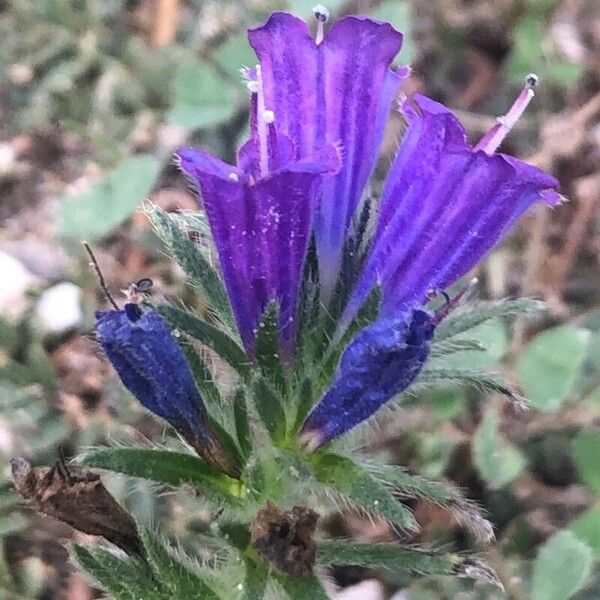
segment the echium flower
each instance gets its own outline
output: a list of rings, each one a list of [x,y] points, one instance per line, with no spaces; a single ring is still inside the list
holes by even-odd
[[[342,18],[325,31],[326,12],[319,7],[317,39],[312,39],[306,22],[286,13],[273,13],[264,24],[249,31],[249,39],[260,61],[256,68],[244,70],[251,96],[251,139],[240,149],[237,166],[230,166],[198,149],[184,148],[176,153],[182,169],[197,185],[215,243],[223,276],[243,344],[250,359],[254,359],[257,328],[267,305],[274,300],[280,305],[279,337],[282,360],[291,369],[295,350],[299,291],[310,239],[314,236],[319,269],[320,300],[326,311],[338,286],[347,241],[362,230],[354,227],[361,199],[376,162],[387,117],[407,68],[391,69],[403,36],[387,23],[354,16]],[[463,126],[448,108],[419,94],[399,106],[409,125],[386,179],[381,200],[374,204],[376,226],[372,237],[357,246],[369,249],[361,259],[362,267],[340,318],[334,342],[339,340],[376,286],[383,298],[377,320],[360,331],[344,350],[336,375],[302,426],[300,436],[309,449],[315,449],[363,422],[415,380],[428,356],[430,344],[442,313],[432,315],[423,308],[431,289],[444,289],[466,273],[502,238],[529,206],[540,200],[552,206],[560,200],[555,179],[536,168],[496,150],[532,98],[535,79],[531,76],[513,107],[474,148],[468,144]]]
[[[213,467],[234,477],[239,477],[240,469],[237,459],[222,443],[211,427],[205,407],[183,353],[160,314],[154,309],[143,310],[140,306],[136,285],[131,285],[129,292],[130,299],[121,310],[115,305],[115,310],[97,311],[95,328],[96,338],[127,389],[138,399],[143,406],[172,425],[193,448]]]

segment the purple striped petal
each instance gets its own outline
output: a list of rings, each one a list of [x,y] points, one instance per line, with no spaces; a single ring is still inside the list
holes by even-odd
[[[306,420],[301,431],[301,437],[312,451],[348,431],[371,416],[386,403],[407,388],[416,378],[428,356],[434,329],[434,319],[424,310],[408,310],[391,318],[384,318],[367,327],[357,334],[344,352],[332,384]]]
[[[278,300],[280,307],[280,345],[282,357],[288,363],[292,358],[295,335],[295,319],[298,291],[311,230],[315,204],[323,174],[334,172],[339,166],[339,156],[333,147],[325,147],[313,157],[289,163],[282,169],[254,182],[242,172],[197,149],[189,148],[180,149],[177,153],[182,169],[198,186],[218,253],[223,276],[243,343],[249,355],[253,357],[257,330],[263,313],[270,300]]]
[[[249,40],[256,52],[261,65],[266,107],[274,111],[278,129],[293,140],[298,158],[307,156],[324,143],[341,144],[344,159],[342,167],[337,176],[326,179],[315,224],[315,230],[322,280],[326,295],[332,292],[337,278],[345,236],[353,215],[376,161],[384,130],[384,124],[401,79],[407,71],[390,72],[390,65],[402,45],[402,36],[391,25],[360,17],[347,17],[335,22],[320,45],[311,38],[306,22],[286,13],[273,13],[263,25],[249,31]]]
[[[505,235],[527,208],[537,200],[556,205],[560,197],[556,191],[558,183],[553,177],[517,159],[502,154],[488,155],[469,146],[463,127],[452,113],[442,105],[422,96],[415,96],[418,111],[405,104],[409,128],[390,171],[383,194],[378,223],[373,246],[342,321],[346,326],[375,285],[380,284],[383,290],[383,314],[392,314],[403,307],[422,303],[431,288],[445,288],[467,272]]]

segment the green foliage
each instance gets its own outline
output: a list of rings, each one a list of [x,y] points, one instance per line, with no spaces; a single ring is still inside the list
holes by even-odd
[[[484,479],[492,489],[502,488],[516,478],[525,467],[525,459],[517,449],[504,440],[498,430],[499,423],[497,414],[489,411],[484,417],[475,434],[473,442],[474,461]]]
[[[542,547],[535,561],[533,574],[531,600],[566,600],[574,595],[584,584],[590,573],[592,560],[589,547],[577,539],[570,531],[561,531],[549,539]]]
[[[586,544],[593,551],[596,560],[600,559],[600,506],[594,506],[583,513],[572,522],[569,527],[570,531],[580,540]]]
[[[190,130],[197,129],[203,129],[213,127],[231,118],[236,112],[236,96],[235,91],[229,83],[219,76],[218,72],[209,63],[190,58],[181,63],[176,70],[172,89],[173,99],[171,103],[172,107],[166,119],[170,122]]]
[[[596,493],[600,495],[600,431],[584,431],[579,433],[573,444],[573,453],[579,471],[585,483]]]
[[[229,302],[224,287],[218,274],[200,249],[190,238],[188,232],[184,229],[167,213],[152,203],[147,202],[144,207],[155,228],[177,263],[185,272],[191,283],[197,287],[200,293],[208,303],[210,308],[219,319],[230,329],[234,331],[234,323]]]
[[[279,352],[279,305],[275,302],[270,302],[264,312],[259,325],[256,346],[256,360],[259,367],[263,374],[279,389],[283,389],[285,385],[285,380],[282,362]]]
[[[148,155],[139,155],[126,159],[100,181],[91,185],[88,189],[77,195],[63,197],[60,201],[57,218],[60,233],[65,236],[94,241],[108,234],[114,228],[127,219],[150,191],[158,172],[160,162]]]
[[[544,52],[544,47],[548,45],[544,43],[545,33],[543,29],[544,20],[538,14],[529,14],[518,23],[514,31],[514,42],[513,49],[508,61],[507,70],[509,76],[518,81],[522,82],[534,65],[536,73],[543,79],[550,79],[568,87],[573,86],[584,71],[580,65],[556,54]]]
[[[585,357],[588,342],[590,336],[588,331],[565,325],[544,331],[535,337],[528,345],[518,364],[520,380],[526,396],[533,406],[539,410],[546,411],[553,411],[559,409],[568,398],[576,381]]]
[[[274,580],[282,587],[286,595],[289,600],[328,600],[329,597],[317,577],[314,575],[302,578],[292,577],[286,577],[275,573],[273,576]]]
[[[330,453],[320,453],[311,457],[310,462],[317,480],[335,495],[340,495],[342,502],[346,501],[348,505],[378,516],[391,522],[406,530],[417,530],[418,526],[412,513],[399,501],[394,497],[390,491],[364,468],[345,457]]]
[[[248,457],[252,450],[252,438],[250,424],[250,417],[246,400],[246,396],[244,388],[239,388],[235,394],[233,404],[234,420],[236,435],[240,451],[244,457]]]
[[[198,487],[215,500],[231,504],[236,504],[245,492],[240,483],[224,474],[211,468],[201,459],[193,455],[164,450],[154,450],[135,448],[103,448],[83,454],[79,459],[82,465],[113,471],[135,477],[143,478],[176,487],[187,485]]]

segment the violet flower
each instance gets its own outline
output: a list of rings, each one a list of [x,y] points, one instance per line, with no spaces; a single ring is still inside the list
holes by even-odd
[[[177,153],[182,169],[197,183],[219,256],[220,265],[243,344],[250,358],[254,357],[257,327],[268,303],[275,299],[280,305],[279,340],[283,363],[291,367],[295,349],[299,290],[310,237],[314,234],[319,270],[320,300],[326,309],[339,282],[341,264],[366,185],[376,162],[387,116],[406,68],[391,71],[390,65],[400,48],[403,37],[388,24],[361,17],[346,17],[333,24],[325,35],[326,14],[319,8],[316,40],[312,40],[305,22],[286,13],[275,13],[262,25],[249,31],[249,39],[260,60],[256,68],[244,70],[251,96],[251,138],[242,148],[235,168],[199,150],[183,149]],[[379,318],[356,335],[344,352],[335,377],[299,432],[307,447],[314,449],[358,425],[413,382],[428,356],[429,345],[441,313],[433,317],[421,309],[431,290],[446,288],[467,272],[505,235],[520,216],[537,200],[553,206],[560,200],[555,179],[536,168],[496,150],[532,98],[535,81],[531,77],[513,107],[474,148],[468,144],[463,126],[446,107],[421,95],[400,105],[409,126],[390,170],[381,199],[376,205],[376,230],[358,245],[369,249],[361,258],[363,266],[339,322],[333,344],[338,342],[375,286],[383,292]]]
[[[273,13],[264,24],[249,31],[249,40],[260,61],[266,105],[275,112],[278,129],[294,141],[296,158],[309,156],[326,142],[341,145],[344,160],[337,176],[326,178],[317,212],[314,230],[319,258],[321,295],[326,303],[333,295],[339,272],[344,244],[352,218],[375,164],[387,117],[401,81],[408,73],[407,69],[391,70],[390,65],[402,46],[402,35],[389,24],[362,17],[349,16],[335,22],[324,36],[323,25],[328,16],[323,8],[319,7],[317,40],[311,37],[307,24],[302,20],[289,14],[280,12]]]
[[[163,319],[154,309],[143,311],[135,302],[127,302],[122,310],[97,311],[95,330],[97,339],[126,388],[140,401],[143,406],[172,425],[210,465],[234,477],[239,476],[239,463],[224,447],[211,429],[205,407],[183,353]]]
[[[251,107],[251,139],[240,149],[237,167],[231,166],[198,149],[186,148],[178,150],[176,155],[182,170],[197,184],[218,253],[222,273],[243,344],[249,356],[254,357],[256,336],[263,312],[272,299],[279,302],[279,331],[281,356],[287,365],[292,360],[295,337],[295,320],[299,287],[313,224],[313,218],[323,175],[334,173],[339,169],[340,161],[337,148],[332,145],[323,145],[307,157],[294,159],[294,144],[277,129],[276,115],[266,108],[260,71],[259,67],[250,74],[249,88],[252,92]]]

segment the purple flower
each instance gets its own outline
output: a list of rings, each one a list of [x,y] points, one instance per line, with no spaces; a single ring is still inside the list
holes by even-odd
[[[206,410],[182,351],[173,337],[162,317],[154,310],[142,311],[136,303],[126,303],[123,310],[113,310],[96,313],[96,336],[103,349],[125,386],[146,408],[172,425],[210,465],[233,476],[239,476],[239,464],[222,446],[210,427]]]
[[[259,81],[251,81],[257,85],[252,95],[252,137],[240,150],[237,167],[231,166],[198,149],[186,148],[178,150],[177,155],[181,168],[198,186],[218,253],[221,269],[242,341],[249,356],[254,357],[256,334],[264,311],[270,301],[275,299],[279,304],[279,324],[280,352],[285,363],[290,364],[293,355],[297,301],[302,272],[312,229],[314,212],[323,174],[336,172],[340,163],[337,149],[330,145],[323,146],[310,156],[297,160],[293,159],[293,144],[276,130],[271,112],[265,109]]]
[[[390,64],[401,48],[402,35],[388,24],[361,17],[346,17],[335,22],[325,36],[322,32],[322,15],[317,15],[320,29],[316,41],[312,38],[305,22],[289,14],[277,12],[271,15],[264,24],[249,31],[249,40],[259,59],[262,73],[266,106],[274,112],[278,129],[294,141],[296,158],[309,156],[324,143],[341,144],[344,161],[337,176],[326,178],[316,217],[315,230],[323,299],[329,300],[334,290],[340,266],[344,242],[355,210],[374,167],[390,107],[396,95],[401,78],[407,75],[407,69],[390,71]]]
[[[301,437],[308,449],[313,450],[346,432],[365,420],[391,399],[405,390],[415,380],[428,356],[436,320],[423,310],[408,310],[391,318],[384,318],[365,328],[357,334],[343,353],[337,372],[331,385],[306,420],[302,428]]]
[[[512,157],[494,151],[512,124],[507,118],[511,112],[473,149],[467,142],[464,128],[452,113],[442,105],[418,94],[414,99],[415,108],[407,100],[403,106],[409,127],[388,175],[380,205],[377,226],[371,250],[342,320],[342,328],[346,326],[375,285],[380,285],[383,292],[382,315],[392,315],[398,310],[425,302],[428,290],[446,288],[473,267],[510,229],[527,208],[539,200],[553,206],[560,200],[557,181],[540,170]],[[527,86],[511,110],[520,109],[533,94]]]

